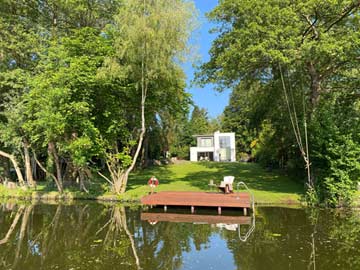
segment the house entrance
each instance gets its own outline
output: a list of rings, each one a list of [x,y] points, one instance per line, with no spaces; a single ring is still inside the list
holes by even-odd
[[[213,152],[198,152],[197,155],[197,160],[200,161],[213,161]]]

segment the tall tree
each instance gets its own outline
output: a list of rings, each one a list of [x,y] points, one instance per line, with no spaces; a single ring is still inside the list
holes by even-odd
[[[354,100],[358,100],[359,96],[355,94],[353,78],[359,69],[360,19],[360,0],[332,1],[309,0],[305,1],[281,1],[277,0],[265,1],[248,1],[224,0],[207,16],[219,26],[214,30],[219,34],[210,49],[211,59],[203,64],[198,74],[198,80],[203,83],[216,82],[220,91],[224,87],[233,88],[239,99],[241,114],[242,129],[255,128],[258,136],[254,142],[259,142],[258,147],[269,146],[267,151],[257,151],[268,156],[272,155],[276,159],[284,159],[290,167],[291,157],[302,155],[308,168],[309,166],[309,155],[305,153],[306,135],[301,126],[309,122],[311,145],[320,147],[316,137],[311,135],[315,130],[320,112],[327,107],[328,113],[336,117],[326,104],[335,100],[341,101],[347,91]],[[338,182],[354,189],[355,176],[344,170],[346,177],[336,176],[332,177],[331,186]],[[342,129],[341,133],[352,138],[354,152],[359,143],[355,127],[348,130]],[[318,169],[313,169],[317,177],[319,190],[323,190],[324,177],[319,178]],[[327,152],[326,148],[322,148],[322,153],[332,157],[340,162],[339,158]],[[335,196],[337,201],[340,196],[336,195],[335,188],[330,191],[325,196]],[[357,114],[353,107],[343,106],[344,110],[350,109],[351,114]],[[335,130],[331,130],[331,137],[339,142]],[[315,155],[318,150],[310,147],[310,156]],[[301,150],[294,148],[294,136]],[[350,115],[340,111],[341,116],[346,118]],[[229,111],[229,107],[225,114],[234,115]],[[328,169],[333,165],[327,164]],[[280,155],[273,155],[277,151]],[[351,160],[350,155],[347,164]]]
[[[115,146],[108,153],[108,168],[111,174],[111,182],[116,193],[123,193],[126,189],[127,182],[129,173],[133,170],[140,152],[146,130],[146,123],[145,118],[147,98],[152,95],[161,97],[161,91],[168,91],[160,86],[162,82],[170,82],[178,77],[180,68],[179,61],[186,50],[191,27],[193,12],[193,5],[189,2],[178,0],[166,1],[126,0],[115,18],[116,23],[110,29],[111,34],[115,38],[114,42],[115,52],[113,57],[109,58],[103,71],[120,80],[127,89],[134,92],[139,103],[140,117],[139,122],[141,127],[134,138],[137,142],[135,150],[131,156],[129,151],[130,145],[124,147],[125,152],[119,152],[119,146],[115,141]],[[110,145],[114,146],[114,141]]]

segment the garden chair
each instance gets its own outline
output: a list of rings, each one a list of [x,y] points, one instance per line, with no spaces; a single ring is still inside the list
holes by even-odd
[[[225,176],[223,180],[218,187],[218,189],[222,191],[222,192],[226,194],[231,193],[233,193],[233,182],[235,177],[233,176]]]

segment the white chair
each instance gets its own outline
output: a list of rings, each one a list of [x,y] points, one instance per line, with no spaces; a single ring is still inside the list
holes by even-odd
[[[233,184],[235,177],[233,176],[225,176],[221,182],[219,188],[225,192],[223,193],[233,192]]]
[[[231,184],[232,186],[235,177],[233,176],[224,176],[223,180],[225,184]]]

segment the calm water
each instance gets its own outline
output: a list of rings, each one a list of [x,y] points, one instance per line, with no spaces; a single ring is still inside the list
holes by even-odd
[[[236,221],[242,225],[232,224],[219,223],[210,225],[202,223],[209,217],[195,216],[195,223],[179,222],[179,216],[161,216],[165,220],[171,218],[172,222],[167,221],[157,222],[152,219],[146,220],[141,208],[94,204],[54,205],[17,205],[9,203],[0,205],[0,269],[36,270],[41,269],[62,269],[66,270],[85,269],[111,270],[116,269],[249,269],[319,269],[360,269],[360,212],[313,211],[301,209],[275,208],[258,208],[255,220],[255,229],[251,232],[254,224],[252,218]]]

